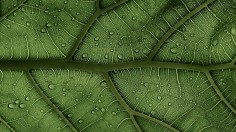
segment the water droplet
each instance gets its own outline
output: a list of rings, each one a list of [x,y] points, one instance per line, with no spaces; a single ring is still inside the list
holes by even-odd
[[[79,99],[77,98],[75,98],[75,101],[79,101]]]
[[[105,112],[105,109],[103,108],[100,109],[102,110],[100,111]]]
[[[112,35],[115,33],[111,31],[110,30],[109,34]]]
[[[18,15],[15,11],[13,14],[13,16],[17,16]]]
[[[63,43],[63,44],[60,45],[63,47],[65,47],[67,45]]]
[[[116,112],[115,113],[113,110],[112,115],[117,115]]]
[[[40,110],[41,113],[45,112],[43,111],[45,110]]]
[[[28,96],[24,99],[27,101],[31,100],[30,99],[30,97]]]
[[[67,4],[68,1],[64,1],[64,4]]]
[[[86,52],[85,54],[84,52],[82,55],[82,58],[86,58],[87,56]]]
[[[140,98],[136,97],[135,100],[138,100]]]
[[[46,27],[48,27],[48,28],[52,26],[52,23],[48,23],[47,22]]]
[[[48,87],[48,88],[52,90],[56,87],[52,84],[49,84]]]
[[[10,103],[8,104],[8,108],[12,109],[15,108],[14,104]]]
[[[234,35],[236,34],[236,29],[235,28],[231,28],[231,34]]]
[[[19,105],[20,108],[25,108],[26,106],[26,105],[22,103],[22,104]]]
[[[95,37],[94,40],[97,41],[99,40],[99,37]]]
[[[20,102],[20,100],[18,99],[14,101],[15,104],[19,104]]]
[[[161,96],[156,97],[158,98],[159,101],[161,98]]]
[[[174,47],[170,49],[170,52],[174,54],[178,53],[177,52],[177,48],[175,47]]]
[[[79,124],[83,123],[83,121],[84,120],[80,119],[78,121]]]
[[[148,86],[148,83],[147,84],[146,82],[142,84],[146,87]]]
[[[215,46],[218,44],[218,40],[217,39],[213,41],[212,45]]]
[[[122,60],[123,59],[123,55],[119,54],[117,55],[118,59]]]
[[[27,21],[26,24],[28,26],[30,26],[31,25],[29,21]]]
[[[72,114],[71,113],[66,116],[69,118],[70,118],[74,115]]]
[[[7,28],[10,28],[12,26],[8,25],[7,24]]]
[[[108,125],[110,128],[114,126],[111,124]]]
[[[138,53],[140,50],[139,49],[135,49],[135,53]]]
[[[106,53],[104,57],[105,57],[106,60],[108,57],[108,55]]]
[[[42,28],[41,31],[41,33],[45,33],[46,31],[46,29]]]
[[[154,105],[150,104],[149,103],[149,107],[152,107]]]
[[[132,18],[132,20],[136,20],[137,19],[134,15]]]
[[[92,114],[95,114],[95,111],[91,111]]]
[[[103,82],[100,82],[100,86],[105,87],[107,86],[107,83],[105,81],[101,81]]]
[[[169,103],[167,104],[170,106],[173,104]]]

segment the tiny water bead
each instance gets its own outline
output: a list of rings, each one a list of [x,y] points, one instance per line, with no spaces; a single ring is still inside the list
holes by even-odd
[[[174,47],[170,49],[170,52],[174,54],[178,53],[177,52],[177,48],[175,47]]]
[[[118,59],[123,60],[123,55],[119,54],[117,56]]]
[[[48,28],[52,26],[52,23],[47,23],[46,26]]]
[[[31,24],[28,20],[26,23],[27,26],[30,26]]]
[[[99,37],[95,37],[94,40],[97,41],[99,40]]]
[[[110,30],[109,35],[113,35],[115,33],[111,31]]]
[[[117,113],[113,111],[112,114],[113,115],[117,115]]]
[[[158,96],[157,99],[160,100],[161,98],[161,96]]]
[[[43,27],[40,31],[42,32],[40,33],[45,33],[46,31],[45,27],[44,29]]]
[[[78,121],[79,124],[83,123],[83,121],[84,120],[80,119]]]

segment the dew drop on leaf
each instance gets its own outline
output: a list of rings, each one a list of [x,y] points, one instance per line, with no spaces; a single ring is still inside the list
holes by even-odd
[[[56,87],[52,84],[49,84],[48,87],[48,88],[52,90]]]
[[[48,28],[52,26],[52,23],[47,23],[46,26]]]
[[[137,19],[134,15],[132,18],[132,20],[136,20]]]
[[[177,48],[174,47],[170,49],[170,52],[174,54],[178,53],[177,52]]]
[[[97,41],[99,40],[99,37],[95,37],[94,40]]]
[[[83,121],[84,120],[80,119],[78,121],[79,124],[83,123]]]
[[[119,54],[117,55],[118,59],[122,60],[123,59],[123,55]]]
[[[115,113],[113,110],[112,115],[116,115],[116,111]]]
[[[95,111],[91,111],[92,114],[95,114]]]
[[[105,81],[101,81],[103,82],[100,82],[100,86],[105,87],[107,86],[107,83]]]
[[[10,103],[8,104],[8,108],[13,109],[15,107],[14,104]]]
[[[15,11],[13,14],[13,16],[17,16],[18,15]]]
[[[135,53],[138,53],[140,50],[139,49],[135,49]]]
[[[30,97],[28,96],[24,99],[27,101],[31,100],[30,99]]]
[[[110,30],[109,34],[112,35],[115,33],[111,31]]]
[[[19,105],[20,108],[25,108],[26,106],[26,105],[22,103],[22,104]]]
[[[27,21],[26,24],[28,26],[30,26],[31,25],[29,21]]]
[[[105,109],[103,108],[100,109],[102,110],[100,111],[105,112]]]
[[[41,33],[45,33],[46,31],[46,29],[42,28],[41,31]]]
[[[70,118],[74,115],[72,114],[71,113],[66,116],[69,118]]]
[[[19,104],[20,102],[20,100],[18,99],[14,101],[15,104]]]
[[[158,98],[159,101],[161,98],[161,96],[156,97]]]
[[[169,103],[167,104],[170,106],[173,104]]]

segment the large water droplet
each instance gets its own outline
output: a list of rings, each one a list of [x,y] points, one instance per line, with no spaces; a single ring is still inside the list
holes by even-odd
[[[28,96],[24,99],[27,101],[31,100],[30,99],[30,97]]]
[[[26,106],[26,105],[22,103],[22,104],[19,105],[20,108],[25,108]]]
[[[20,100],[18,99],[14,101],[15,104],[19,104],[20,102]]]
[[[8,108],[12,109],[15,108],[15,105],[11,103],[9,103],[8,106]]]

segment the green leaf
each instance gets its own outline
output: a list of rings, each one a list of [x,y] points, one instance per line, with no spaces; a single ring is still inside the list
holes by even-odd
[[[176,132],[183,131],[195,132],[199,131],[228,132],[236,132],[236,46],[236,23],[235,18],[236,0],[179,0],[175,1],[159,0],[67,0],[63,1],[49,0],[0,0],[0,7],[0,69],[0,132],[14,131],[25,132],[36,131],[41,132],[48,131],[52,132],[57,131],[121,131],[125,132],[138,131],[153,132],[172,131]]]

